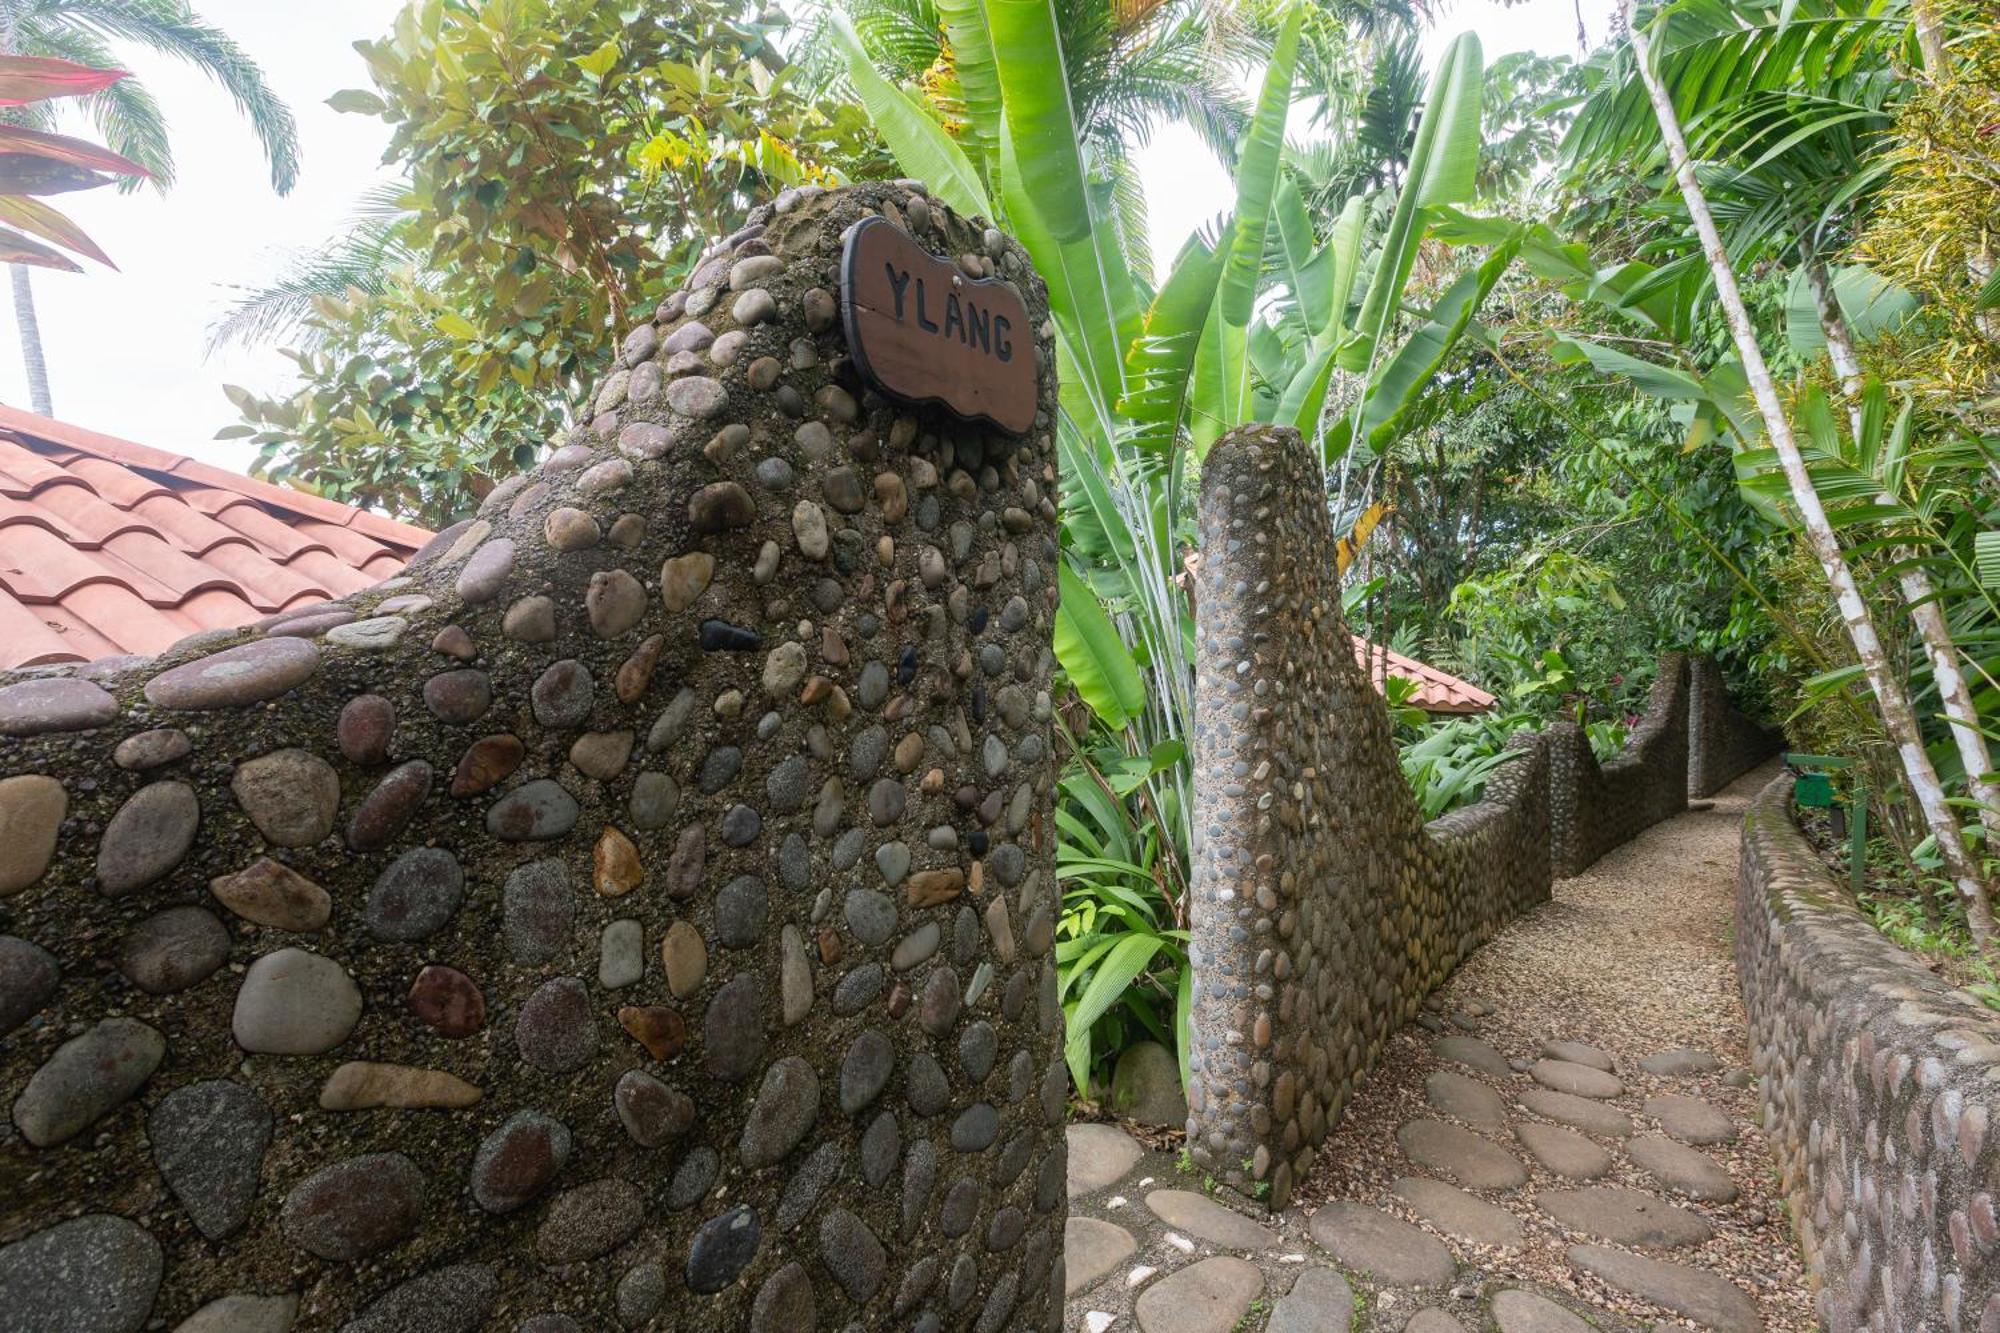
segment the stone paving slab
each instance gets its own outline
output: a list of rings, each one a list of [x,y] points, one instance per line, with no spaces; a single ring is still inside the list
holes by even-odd
[[[1567,947],[1508,992],[1481,978],[1487,962],[1505,957],[1512,936],[1562,918],[1567,880],[1550,906],[1514,924],[1474,957],[1393,1043],[1331,1136],[1299,1201],[1275,1213],[1225,1190],[1170,1150],[1150,1149],[1115,1125],[1071,1126],[1068,1329],[1105,1333],[1659,1333],[1693,1327],[1719,1333],[1803,1333],[1815,1325],[1757,1129],[1754,1082],[1744,1074],[1740,1036],[1720,1039],[1668,1016],[1622,1026],[1583,1002],[1604,950]],[[1710,994],[1734,1004],[1725,936],[1736,817],[1726,801],[1713,818],[1715,890]],[[1600,863],[1649,886],[1664,873],[1645,864],[1646,841],[1682,823],[1674,821]],[[1538,1031],[1519,1022],[1540,989],[1558,995],[1559,1026]],[[1637,888],[1625,887],[1609,923],[1622,930]],[[1606,998],[1613,1004],[1652,1002],[1627,990]],[[1729,1135],[1698,1149],[1681,1135]]]

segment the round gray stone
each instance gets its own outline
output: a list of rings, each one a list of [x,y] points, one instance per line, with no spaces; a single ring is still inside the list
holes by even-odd
[[[1254,1251],[1272,1248],[1279,1240],[1275,1232],[1201,1194],[1183,1190],[1155,1190],[1144,1196],[1147,1207],[1167,1225],[1213,1244],[1236,1250]]]
[[[1562,1040],[1550,1040],[1543,1043],[1542,1054],[1553,1060],[1579,1064],[1605,1072],[1611,1072],[1614,1067],[1613,1058],[1601,1049],[1581,1042]]]
[[[266,700],[288,691],[312,675],[320,662],[320,648],[307,638],[269,638],[231,648],[168,670],[148,682],[144,692],[149,702],[163,709],[191,711],[236,707]]]
[[[1717,1274],[1598,1245],[1577,1245],[1567,1250],[1569,1265],[1631,1295],[1683,1315],[1717,1333],[1762,1333],[1764,1325],[1754,1300],[1740,1288]]]
[[[1566,1228],[1591,1238],[1628,1246],[1664,1248],[1703,1244],[1714,1232],[1708,1223],[1698,1215],[1642,1191],[1616,1186],[1595,1186],[1571,1190],[1544,1191],[1534,1199],[1538,1207]]]
[[[1233,1256],[1213,1256],[1177,1270],[1142,1291],[1133,1310],[1141,1333],[1229,1333],[1238,1327],[1264,1289],[1263,1275],[1255,1265]]]
[[[1614,1108],[1592,1100],[1543,1088],[1534,1088],[1521,1093],[1518,1099],[1521,1106],[1535,1115],[1575,1127],[1598,1137],[1625,1138],[1635,1133],[1635,1127],[1630,1117]]]
[[[483,1327],[500,1293],[500,1281],[491,1266],[470,1263],[450,1265],[424,1273],[394,1286],[363,1309],[359,1316],[343,1325],[341,1333],[471,1333]]]
[[[1066,1221],[1064,1237],[1065,1299],[1072,1297],[1096,1283],[1137,1252],[1137,1242],[1129,1231],[1113,1223],[1086,1216],[1072,1216]]]
[[[60,979],[60,970],[56,958],[43,948],[17,936],[0,935],[0,1037],[4,1037],[39,1011],[56,989]]]
[[[0,1325],[13,1333],[135,1333],[146,1324],[164,1272],[162,1248],[149,1232],[124,1218],[92,1213],[39,1231],[0,1249]]]
[[[1620,1096],[1624,1090],[1622,1082],[1609,1072],[1586,1065],[1564,1060],[1545,1058],[1535,1062],[1529,1072],[1535,1081],[1554,1091],[1602,1100]]]
[[[1730,1142],[1736,1139],[1738,1131],[1726,1113],[1711,1103],[1679,1094],[1666,1094],[1646,1099],[1641,1113],[1659,1121],[1665,1133],[1686,1143],[1702,1145]]]
[[[1347,1333],[1356,1311],[1354,1292],[1344,1277],[1333,1268],[1312,1266],[1300,1273],[1290,1293],[1276,1302],[1263,1333]]]
[[[1591,1333],[1592,1325],[1546,1298],[1532,1292],[1518,1289],[1509,1289],[1499,1293],[1492,1299],[1491,1310],[1500,1333]]]
[[[1471,1037],[1454,1035],[1441,1038],[1433,1047],[1433,1054],[1439,1059],[1466,1066],[1477,1072],[1504,1079],[1513,1077],[1514,1072],[1505,1057],[1486,1042]]]
[[[204,1236],[213,1241],[231,1236],[245,1224],[258,1193],[262,1166],[274,1125],[273,1115],[261,1096],[248,1086],[225,1080],[210,1080],[179,1087],[161,1100],[148,1119],[147,1134],[160,1175]]]
[[[1610,1153],[1592,1141],[1568,1129],[1534,1122],[1525,1122],[1515,1127],[1515,1135],[1526,1149],[1548,1170],[1556,1175],[1575,1180],[1589,1180],[1601,1177],[1611,1170],[1613,1163]]]
[[[231,1028],[238,1046],[253,1053],[288,1055],[317,1055],[340,1045],[357,1024],[363,1004],[358,986],[338,962],[300,949],[285,948],[259,958],[250,966],[237,993]]]
[[[415,848],[398,856],[374,881],[365,907],[364,922],[371,935],[384,941],[409,942],[424,939],[443,928],[457,911],[463,896],[464,874],[455,856],[440,847]]]
[[[1071,1124],[1066,1127],[1067,1155],[1067,1194],[1071,1199],[1103,1189],[1125,1177],[1144,1155],[1144,1148],[1127,1133],[1113,1125],[1095,1124]]]
[[[599,1047],[594,1013],[585,984],[575,977],[557,977],[541,984],[521,1006],[515,1028],[516,1043],[523,1059],[538,1069],[557,1074],[574,1071],[593,1057]]]
[[[1504,1128],[1507,1122],[1506,1106],[1500,1096],[1483,1082],[1452,1071],[1441,1070],[1432,1073],[1426,1081],[1426,1095],[1431,1105],[1442,1113],[1481,1128]]]
[[[121,896],[152,883],[178,866],[191,848],[200,818],[199,803],[193,788],[177,780],[152,783],[132,795],[111,818],[99,843],[96,870],[100,890],[108,896]]]
[[[321,1259],[347,1263],[380,1252],[416,1231],[421,1218],[424,1177],[413,1161],[399,1153],[378,1153],[355,1157],[324,1167],[295,1186],[286,1197],[279,1215],[285,1234],[294,1243]]]
[[[1697,1200],[1728,1204],[1737,1198],[1738,1190],[1727,1171],[1710,1157],[1690,1147],[1660,1135],[1643,1135],[1631,1139],[1627,1145],[1627,1153],[1633,1164],[1650,1174],[1663,1187]]]
[[[644,1196],[638,1187],[620,1178],[607,1178],[570,1189],[553,1200],[536,1234],[535,1253],[543,1264],[551,1267],[593,1259],[614,1249],[636,1232],[644,1219]]]

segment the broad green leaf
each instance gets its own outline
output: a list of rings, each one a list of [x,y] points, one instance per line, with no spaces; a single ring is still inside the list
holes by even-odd
[[[447,311],[439,314],[434,321],[434,326],[443,334],[461,340],[473,340],[479,337],[479,330],[465,317],[454,312]]]
[[[1090,1060],[1090,1027],[1117,1003],[1138,976],[1144,972],[1165,943],[1160,936],[1133,932],[1121,936],[1115,946],[1098,962],[1089,982],[1070,1012],[1066,1054],[1072,1075],[1080,1091],[1087,1091]]]
[[[1004,113],[997,69],[987,29],[982,0],[937,0],[937,11],[951,49],[952,59],[966,111],[966,133],[975,139],[990,185],[999,169],[999,126]]]
[[[1377,372],[1370,384],[1362,407],[1361,435],[1371,450],[1380,453],[1394,437],[1442,366],[1463,338],[1474,317],[1520,249],[1518,236],[1494,248],[1478,268],[1460,277],[1433,308],[1430,321],[1418,329]]]
[[[831,15],[831,28],[858,97],[901,167],[957,211],[968,216],[990,217],[994,214],[983,184],[963,151],[928,113],[877,73],[850,22],[838,13]]]
[[[1017,182],[1023,198],[1031,199],[1054,240],[1066,243],[1084,240],[1093,225],[1085,173],[1053,0],[982,0],[1014,159],[1013,169],[1002,168],[1010,189]]]
[[[1054,652],[1075,689],[1104,725],[1118,731],[1146,709],[1146,688],[1131,653],[1092,591],[1066,561],[1059,566],[1060,599],[1054,626]]]
[[[1295,0],[1273,48],[1258,101],[1237,166],[1235,178],[1235,226],[1219,293],[1221,317],[1230,325],[1246,328],[1253,314],[1280,165],[1286,120],[1291,100],[1304,5]]]
[[[358,114],[380,116],[387,110],[387,104],[375,93],[362,89],[345,89],[336,92],[326,99],[326,105],[338,112],[345,114]]]
[[[1482,60],[1479,39],[1468,32],[1455,38],[1429,84],[1429,95],[1402,190],[1378,255],[1377,265],[1352,337],[1346,344],[1340,363],[1348,371],[1367,371],[1391,326],[1422,242],[1429,207],[1462,202],[1473,194],[1480,143]]]

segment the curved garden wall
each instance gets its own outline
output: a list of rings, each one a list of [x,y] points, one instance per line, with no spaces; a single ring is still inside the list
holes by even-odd
[[[1394,1033],[1464,957],[1515,915],[1548,898],[1553,875],[1570,874],[1687,804],[1689,686],[1683,657],[1665,657],[1646,717],[1621,755],[1600,766],[1576,726],[1515,738],[1524,755],[1496,772],[1480,802],[1426,825],[1401,773],[1388,714],[1353,656],[1343,619],[1319,465],[1294,430],[1259,425],[1225,435],[1204,461],[1200,507],[1203,552],[1197,638],[1189,1149],[1203,1169],[1236,1189],[1281,1207],[1310,1168],[1317,1148]]]
[[[1991,1106],[2000,1073],[2000,1015],[1948,985],[1873,929],[1800,833],[1792,816],[1790,774],[1764,788],[1746,816],[1739,869],[1736,954],[1763,1096],[1765,1126],[1817,1286],[1818,1313],[1827,1329],[1984,1329],[2000,1326],[2000,1227],[1993,1194],[2000,1171],[2000,1143],[1991,1132]]]
[[[1783,744],[1782,732],[1743,715],[1729,695],[1720,668],[1712,658],[1698,656],[1689,658],[1688,707],[1689,760],[1687,794],[1696,798],[1713,795],[1775,753]]]
[[[898,185],[787,193],[707,255],[688,286],[632,335],[572,442],[427,547],[404,577],[325,609],[194,638],[159,659],[0,677],[0,1102],[0,1331],[116,1333],[206,1315],[206,1328],[402,1330],[680,1328],[1056,1328],[1061,1314],[1065,1075],[1051,946],[1056,902],[1050,833],[1055,381],[1043,290],[1016,244]],[[1041,368],[1035,428],[1020,438],[897,408],[859,383],[835,311],[843,232],[885,215],[949,262],[1016,282],[1033,315],[1015,344]]]

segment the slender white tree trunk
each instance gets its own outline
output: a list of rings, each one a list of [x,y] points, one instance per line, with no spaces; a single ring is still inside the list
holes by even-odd
[[[1727,253],[1699,181],[1674,105],[1653,64],[1650,40],[1636,19],[1634,0],[1621,0],[1621,10],[1630,34],[1638,72],[1651,101],[1682,194],[1712,270],[1718,295],[1762,419],[1778,456],[1811,547],[1820,562],[1877,707],[1950,878],[1963,903],[1975,942],[1984,951],[1992,939],[1993,921],[1986,888],[1963,843],[1960,829],[1926,749],[1904,685],[1894,670],[1807,470],[1762,352]]]
[[[46,417],[53,415],[47,369],[30,280],[30,271],[25,265],[10,264],[13,297],[24,367],[29,387],[33,411]]]
[[[1942,38],[1941,27],[1936,13],[1934,0],[1913,0],[1912,7],[1915,29],[1926,69],[1933,79],[1941,78],[1948,70],[1950,61]]]
[[[1907,564],[1898,577],[1902,594],[1916,624],[1972,796],[1979,804],[1979,817],[1990,847],[2000,847],[2000,787],[1992,781],[1993,763],[1979,714],[1962,668],[1961,656],[1927,571],[1914,563],[1914,553],[1905,548],[1895,548],[1890,558]],[[1850,418],[1858,432],[1860,417],[1858,399],[1865,377],[1846,319],[1841,311],[1825,263],[1814,256],[1807,261],[1807,274],[1832,363],[1850,400]],[[1898,503],[1897,498],[1885,493],[1878,498],[1885,506]]]

